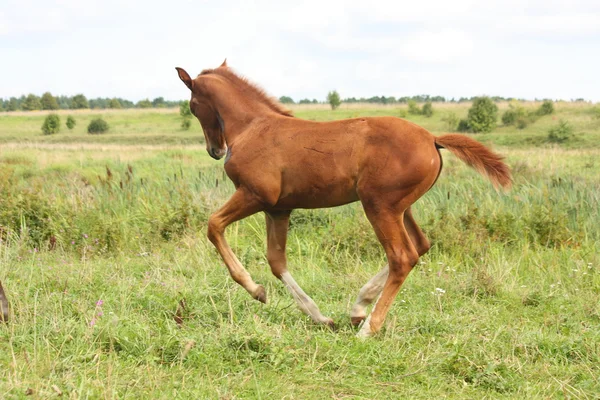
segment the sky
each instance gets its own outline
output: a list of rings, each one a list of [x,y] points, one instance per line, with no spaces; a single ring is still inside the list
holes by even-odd
[[[225,58],[235,71],[261,86],[271,95],[324,100],[328,91],[337,90],[342,97],[440,95],[450,98],[490,95],[531,99],[535,98],[600,100],[600,1],[508,0],[480,0],[344,1],[314,0],[274,1],[180,0],[176,2],[145,0],[0,0],[0,98],[49,91],[55,95],[84,93],[87,97],[120,97],[135,101],[162,96],[170,100],[188,99],[189,91],[177,77],[175,67],[182,67],[194,76],[204,69],[218,67]]]

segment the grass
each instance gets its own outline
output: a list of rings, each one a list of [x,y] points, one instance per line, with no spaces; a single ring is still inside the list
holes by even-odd
[[[297,309],[282,285],[271,275],[266,261],[264,217],[255,215],[228,228],[227,237],[239,258],[268,293],[269,305],[259,304],[232,281],[205,234],[207,217],[234,191],[223,175],[222,166],[209,158],[201,144],[184,147],[168,140],[149,145],[141,139],[156,137],[157,133],[192,138],[198,133],[178,132],[177,117],[159,113],[151,123],[144,112],[111,114],[118,131],[104,137],[107,143],[84,143],[82,131],[61,143],[44,143],[36,121],[17,123],[8,116],[0,117],[0,201],[0,278],[11,300],[13,322],[0,328],[0,397],[139,398],[582,398],[597,398],[600,388],[600,230],[597,224],[600,178],[597,172],[600,148],[536,147],[507,140],[508,135],[536,136],[536,124],[553,124],[543,118],[523,131],[500,128],[483,138],[494,143],[506,141],[501,149],[515,174],[515,187],[506,195],[495,193],[489,184],[446,152],[444,170],[436,186],[415,205],[413,213],[435,245],[410,275],[397,298],[380,335],[368,341],[357,340],[347,315],[359,289],[385,262],[376,239],[358,203],[327,210],[297,210],[292,216],[287,256],[293,276],[339,327],[333,332],[315,325]],[[560,110],[579,131],[588,121],[585,107]],[[335,111],[304,109],[296,112],[315,119],[355,113],[354,109]],[[126,120],[155,124],[147,132]],[[365,109],[374,115],[392,110]],[[137,141],[121,141],[129,135]]]

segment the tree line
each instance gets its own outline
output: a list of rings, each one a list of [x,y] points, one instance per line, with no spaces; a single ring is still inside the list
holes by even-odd
[[[467,102],[471,103],[480,96],[454,98],[447,98],[439,95],[433,96],[425,94],[399,97],[389,96],[356,97],[340,98],[340,103],[363,103],[386,104],[408,104],[412,102],[421,103],[436,102],[463,103]],[[306,98],[302,99],[297,102],[292,98],[288,96],[280,96],[279,101],[284,104],[309,104],[330,103],[329,94],[338,92],[334,91],[329,93],[325,101],[319,101],[315,99],[311,100]],[[526,99],[509,97],[495,96],[488,96],[494,102],[500,102],[519,101],[524,102],[529,100]],[[583,102],[587,100],[580,98],[570,100],[574,102]],[[548,99],[536,99],[533,101],[542,101]]]
[[[0,98],[0,111],[23,111],[46,110],[73,109],[112,109],[145,108],[163,108],[178,107],[182,101],[172,101],[166,100],[162,97],[158,97],[152,100],[146,99],[135,102],[125,99],[116,97],[110,98],[97,98],[87,99],[85,95],[81,94],[77,94],[73,96],[53,96],[50,92],[46,92],[41,97],[34,94],[24,95],[17,97],[11,97],[7,99]]]
[[[25,111],[71,109],[113,109],[146,108],[168,108],[179,107],[183,102],[179,100],[173,101],[166,100],[162,97],[158,97],[152,100],[146,99],[135,102],[125,99],[116,97],[110,98],[99,98],[87,99],[85,95],[79,94],[72,96],[53,96],[50,92],[46,92],[41,96],[31,94],[18,97],[11,97],[7,99],[0,98],[0,111]],[[447,99],[443,96],[431,96],[426,94],[411,96],[395,97],[391,96],[353,97],[341,99],[336,91],[332,91],[338,96],[339,103],[402,104],[442,102],[456,103],[472,102],[479,96],[454,98]],[[296,102],[291,96],[280,96],[279,101],[284,104],[331,104],[329,93],[325,101],[305,98]],[[491,96],[490,99],[494,102],[511,101],[515,100],[522,101],[527,100],[498,96]],[[581,103],[586,100],[582,98],[570,100]],[[546,100],[536,98],[535,101]]]

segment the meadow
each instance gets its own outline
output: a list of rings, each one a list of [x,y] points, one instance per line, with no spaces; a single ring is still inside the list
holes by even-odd
[[[11,301],[11,323],[0,325],[0,398],[217,398],[221,399],[528,398],[600,398],[600,189],[600,121],[589,104],[557,103],[555,112],[522,129],[500,126],[491,133],[473,135],[506,156],[516,181],[510,193],[496,193],[488,182],[443,150],[444,169],[434,188],[415,204],[412,212],[434,245],[408,277],[379,335],[369,340],[356,339],[348,313],[361,286],[385,264],[384,255],[359,204],[324,210],[296,210],[292,215],[288,245],[288,262],[295,279],[337,325],[335,332],[314,324],[297,309],[284,287],[271,275],[266,259],[264,216],[257,215],[232,225],[226,233],[231,246],[257,283],[265,285],[270,304],[256,302],[230,278],[216,251],[205,236],[207,218],[234,192],[221,165],[206,154],[199,125],[195,120],[190,131],[181,131],[178,110],[133,110],[67,113],[77,119],[76,128],[45,137],[40,131],[45,113],[0,113],[0,278]],[[333,111],[317,106],[295,107],[296,116],[318,121],[359,116],[404,114],[403,107],[352,105]],[[449,111],[466,117],[468,104],[434,104],[435,115],[406,117],[438,135],[448,130],[443,118]],[[574,136],[560,145],[547,142],[548,130],[563,118],[574,126]],[[99,112],[112,127],[106,135],[88,135],[84,128]]]

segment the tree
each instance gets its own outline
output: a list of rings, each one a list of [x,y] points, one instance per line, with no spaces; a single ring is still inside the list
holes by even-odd
[[[113,109],[120,109],[123,107],[117,98],[114,98],[110,100],[108,104],[108,108]]]
[[[43,133],[47,135],[58,133],[60,129],[60,119],[58,115],[56,114],[49,114],[45,119],[43,124],[41,128]]]
[[[22,105],[22,109],[26,111],[39,110],[41,109],[41,102],[39,97],[33,94],[29,94],[26,98]]]
[[[137,108],[150,108],[152,107],[152,103],[148,100],[150,99],[145,99],[138,101],[138,103],[136,105]]]
[[[42,95],[41,100],[41,108],[44,110],[55,110],[59,109],[59,106],[56,98],[49,92],[46,92]]]
[[[156,97],[152,102],[152,106],[156,108],[161,108],[167,106],[163,97]]]
[[[295,104],[294,100],[291,97],[287,96],[282,96],[279,98],[279,102],[283,104]]]
[[[498,109],[497,105],[488,97],[476,97],[473,101],[471,108],[469,110],[467,119],[469,128],[474,132],[490,132],[495,128],[496,124]]]
[[[333,111],[334,110],[336,109],[340,106],[341,102],[339,93],[335,90],[334,91],[330,91],[327,96],[327,101],[330,105]]]
[[[87,109],[89,108],[89,104],[87,98],[82,94],[78,94],[74,96],[73,97],[71,103],[71,109]]]
[[[14,97],[11,97],[8,102],[7,109],[7,111],[17,111],[19,108],[18,99]]]

